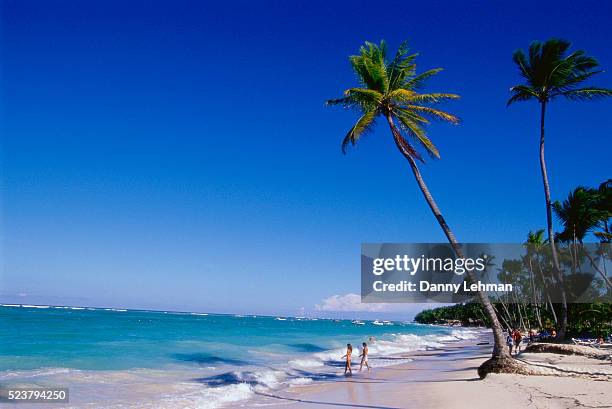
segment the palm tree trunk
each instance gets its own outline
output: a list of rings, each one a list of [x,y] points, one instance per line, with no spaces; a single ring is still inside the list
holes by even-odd
[[[546,101],[541,101],[541,113],[540,136],[540,163],[546,203],[546,211],[547,229],[548,237],[551,248],[551,252],[553,263],[553,269],[560,288],[562,309],[561,324],[557,337],[560,339],[564,339],[567,327],[567,321],[568,311],[565,290],[563,287],[563,279],[558,258],[553,229],[552,218],[552,208],[550,190],[545,159],[544,146],[545,148],[545,123]]]
[[[539,328],[542,328],[542,322],[541,318],[539,301],[536,295],[536,291],[535,284],[531,254],[528,254],[528,266],[529,270],[533,304],[535,309],[535,313]]]
[[[421,175],[417,165],[412,155],[406,149],[402,142],[402,138],[393,121],[392,117],[388,114],[386,118],[389,124],[395,142],[399,150],[408,161],[417,182],[430,208],[443,231],[457,256],[458,257],[463,257],[461,249],[453,233],[447,224]],[[511,358],[505,345],[505,341],[502,328],[492,304],[487,295],[482,292],[478,291],[478,297],[491,321],[491,324],[494,337],[494,343],[492,355],[493,358]],[[468,280],[475,281],[471,272],[467,272]]]

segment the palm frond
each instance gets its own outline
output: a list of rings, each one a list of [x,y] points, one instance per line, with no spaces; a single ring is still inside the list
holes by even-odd
[[[427,79],[432,76],[435,75],[443,70],[442,68],[436,68],[434,69],[430,69],[421,73],[422,74],[415,75],[408,78],[401,84],[401,88],[409,90],[417,90],[421,88],[424,84]]]
[[[386,62],[386,45],[384,41],[381,41],[380,46],[370,42],[366,42],[360,49],[360,54],[349,57],[350,62],[355,72],[362,83],[368,88],[382,92],[388,91],[388,80]]]
[[[527,80],[529,81],[531,77],[531,73],[529,65],[526,57],[523,51],[519,49],[514,52],[512,58],[515,63],[519,69],[520,74]]]
[[[431,118],[449,122],[453,124],[458,124],[462,121],[458,117],[454,115],[441,110],[435,109],[430,107],[417,105],[409,105],[405,108],[426,115]]]
[[[403,130],[409,135],[419,142],[425,149],[428,154],[436,158],[440,158],[439,152],[437,148],[433,143],[427,136],[423,128],[407,114],[403,114],[400,112],[395,115],[397,118]]]
[[[576,100],[580,101],[597,99],[609,96],[612,96],[612,90],[603,88],[593,87],[585,87],[587,88],[574,89],[560,93],[565,97],[571,100]]]
[[[343,153],[345,154],[348,146],[350,144],[354,146],[359,138],[365,133],[372,130],[375,124],[375,119],[378,114],[376,110],[367,112],[360,117],[353,127],[349,130],[342,143],[341,148]]]
[[[532,88],[528,86],[524,85],[518,85],[510,88],[512,94],[511,98],[507,102],[507,106],[508,106],[515,102],[528,100],[533,98],[535,99],[539,99],[539,94]]]
[[[394,58],[389,65],[387,72],[388,72],[389,84],[389,90],[394,90],[401,86],[404,80],[408,77],[414,76],[416,69],[416,65],[414,61],[419,54],[408,54],[409,50],[407,46],[407,42],[403,42],[399,47]]]
[[[461,97],[459,95],[447,93],[431,93],[423,94],[417,93],[411,90],[401,88],[391,91],[389,94],[389,98],[395,102],[399,104],[412,103],[426,103],[433,104],[441,102],[447,100],[455,99],[459,99]]]

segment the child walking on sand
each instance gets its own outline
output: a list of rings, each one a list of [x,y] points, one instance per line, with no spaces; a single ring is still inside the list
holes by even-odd
[[[347,371],[352,376],[351,361],[352,350],[352,346],[349,342],[349,344],[347,344],[347,351],[345,355],[340,358],[342,359],[346,358],[345,369],[344,374],[347,375]]]

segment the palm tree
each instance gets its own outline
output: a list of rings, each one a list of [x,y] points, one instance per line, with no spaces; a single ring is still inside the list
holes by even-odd
[[[428,137],[424,128],[432,120],[440,120],[454,124],[460,123],[458,117],[433,107],[438,103],[449,100],[458,99],[459,95],[444,93],[419,93],[426,79],[441,71],[440,67],[417,74],[415,61],[417,54],[409,54],[405,43],[400,46],[394,58],[389,62],[386,57],[386,44],[382,40],[379,45],[368,42],[359,49],[359,54],[349,57],[350,63],[360,82],[360,86],[347,89],[342,98],[327,101],[327,105],[338,105],[357,110],[361,116],[349,130],[342,143],[342,150],[345,154],[347,147],[356,143],[364,133],[372,131],[377,118],[383,117],[389,126],[394,143],[409,164],[413,174],[430,208],[457,256],[462,257],[462,251],[453,233],[444,219],[419,170],[417,161],[425,162],[413,142],[434,158],[440,158],[439,151]],[[478,296],[491,320],[495,343],[489,369],[500,371],[509,362],[513,361],[508,353],[499,320],[487,295],[479,292]],[[471,273],[468,278],[474,282]],[[486,375],[486,371],[480,375]]]
[[[593,234],[599,239],[601,243],[608,243],[612,242],[612,226],[610,226],[610,221],[612,218],[612,179],[607,179],[609,180],[602,182],[597,190],[597,198],[596,209],[601,212],[601,219],[598,226],[601,229]]]
[[[588,249],[584,247],[583,242],[586,235],[602,223],[606,223],[610,216],[609,203],[606,205],[605,201],[610,200],[606,185],[607,181],[597,189],[587,188],[580,186],[574,189],[562,203],[556,201],[553,205],[553,209],[558,219],[564,227],[563,231],[557,235],[557,239],[566,242],[571,242],[575,250],[573,256],[578,260],[578,254],[577,247],[581,248],[581,254],[585,255],[589,260],[592,266],[599,272],[608,288],[612,288],[612,283],[605,273],[599,268],[590,254]]]
[[[562,97],[574,101],[590,100],[612,95],[612,90],[590,86],[583,87],[584,82],[600,72],[597,68],[598,62],[581,50],[566,55],[571,44],[567,41],[559,39],[551,39],[543,43],[538,41],[532,42],[529,48],[528,57],[521,49],[514,52],[513,59],[526,83],[511,87],[512,97],[508,100],[507,105],[520,101],[535,100],[540,103],[540,164],[545,196],[546,208],[547,232],[552,254],[553,268],[561,287],[563,281],[555,241],[552,222],[552,210],[550,190],[544,154],[545,118],[547,104],[558,97]],[[562,339],[565,335],[567,324],[567,304],[562,290],[562,321],[558,337]]]
[[[557,201],[552,204],[553,209],[556,216],[563,226],[564,230],[556,235],[556,239],[563,242],[582,243],[586,235],[599,225],[603,213],[597,209],[597,202],[598,196],[596,190],[579,186],[569,193],[567,198],[561,203]]]

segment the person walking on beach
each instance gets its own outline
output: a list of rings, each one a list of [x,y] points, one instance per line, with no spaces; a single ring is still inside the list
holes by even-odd
[[[365,364],[369,372],[370,368],[368,361],[368,354],[369,352],[367,344],[364,341],[362,344],[362,351],[360,355],[361,359],[361,361],[359,371],[361,371],[364,364]]]
[[[352,350],[352,346],[349,342],[349,344],[347,344],[347,351],[345,355],[340,358],[342,359],[346,358],[344,375],[347,375],[347,371],[352,376],[351,361]]]

